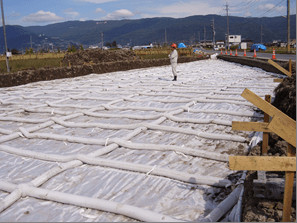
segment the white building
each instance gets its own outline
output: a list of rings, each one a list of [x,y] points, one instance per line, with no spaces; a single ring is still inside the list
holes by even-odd
[[[225,43],[222,41],[217,41],[215,44],[214,48],[215,50],[219,50],[225,48]]]
[[[229,35],[229,44],[232,45],[239,45],[241,42],[241,35]]]

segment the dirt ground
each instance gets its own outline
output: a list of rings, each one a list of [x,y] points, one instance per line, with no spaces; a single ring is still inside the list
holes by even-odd
[[[133,51],[129,50],[110,50],[92,49],[88,49],[86,50],[82,50],[78,51],[75,53],[67,53],[63,59],[62,61],[65,66],[69,65],[69,62],[72,66],[73,65],[96,64],[104,62],[126,61],[138,59],[136,55]]]
[[[249,171],[245,183],[245,190],[243,200],[243,205],[242,222],[278,222],[282,221],[283,209],[283,200],[275,200],[259,198],[254,197],[253,186],[253,180],[257,178],[257,171]],[[296,73],[291,78],[287,78],[281,83],[278,86],[275,90],[275,99],[272,104],[279,109],[295,120],[296,120]],[[287,152],[287,143],[275,134],[270,133],[269,140],[268,156],[286,156]],[[261,155],[261,148],[262,144],[261,141],[258,145],[252,148],[249,155]],[[291,221],[296,222],[296,201],[293,201],[292,204],[291,217]],[[276,172],[280,175],[278,177],[284,178],[284,172]]]

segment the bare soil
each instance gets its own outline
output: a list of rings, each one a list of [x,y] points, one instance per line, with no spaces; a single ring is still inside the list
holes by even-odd
[[[127,61],[132,60],[139,59],[134,52],[135,51],[127,50],[110,50],[92,49],[88,49],[86,50],[82,50],[78,51],[75,53],[67,53],[64,57],[62,61],[64,65],[68,66],[69,64],[74,65],[95,64],[101,63],[104,62]]]

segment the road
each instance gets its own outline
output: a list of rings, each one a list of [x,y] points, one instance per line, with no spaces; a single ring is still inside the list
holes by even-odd
[[[276,59],[279,60],[287,60],[292,59],[290,60],[296,61],[296,55],[294,54],[277,54],[276,52]],[[272,58],[272,54],[270,53],[261,53],[257,52],[257,57],[260,58],[270,59]],[[211,53],[216,53],[220,54],[221,52],[222,51],[207,50],[203,50],[204,52]],[[254,52],[247,52],[247,57],[253,57]],[[238,52],[238,56],[243,56],[244,53],[242,52]],[[233,55],[235,55],[235,51],[232,51]],[[225,54],[225,51],[223,51],[223,54]],[[228,53],[229,54],[230,54],[229,50]]]

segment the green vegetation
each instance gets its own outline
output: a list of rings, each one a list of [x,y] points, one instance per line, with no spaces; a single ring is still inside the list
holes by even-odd
[[[61,58],[42,58],[40,59],[27,59],[11,60],[9,61],[10,69],[11,72],[16,72],[21,70],[36,69],[48,67],[59,67],[61,63]],[[4,60],[0,60],[0,73],[6,73],[7,71],[6,65],[6,61]]]
[[[136,55],[142,59],[160,59],[167,58],[171,51],[170,48],[162,47],[164,48],[156,48],[148,49],[136,50],[134,51]],[[185,48],[183,49],[177,49],[178,53],[180,57],[183,56],[183,57],[188,56],[192,56],[193,54],[193,49],[191,48]]]

